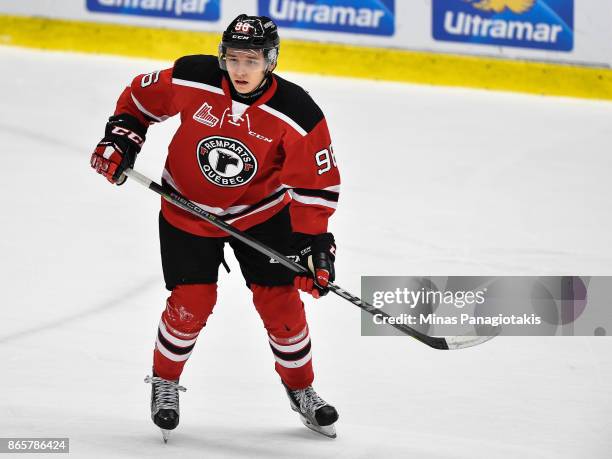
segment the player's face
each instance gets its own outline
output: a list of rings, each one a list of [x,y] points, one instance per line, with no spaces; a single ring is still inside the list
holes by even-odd
[[[266,62],[262,50],[252,50],[228,49],[226,53],[226,60],[227,70],[233,85],[238,92],[245,94],[255,90],[261,85],[265,76],[266,68]]]

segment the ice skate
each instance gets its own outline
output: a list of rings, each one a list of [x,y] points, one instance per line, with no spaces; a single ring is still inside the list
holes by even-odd
[[[335,408],[323,400],[310,385],[306,389],[292,390],[285,386],[290,402],[291,408],[299,414],[304,425],[310,429],[327,437],[332,438],[336,438],[336,432],[334,423],[338,420],[339,416]]]
[[[179,407],[179,391],[185,392],[186,388],[178,384],[178,381],[172,381],[161,378],[155,375],[153,376],[147,376],[143,382],[152,384],[151,399],[151,417],[154,423],[161,429],[164,443],[167,443],[171,431],[177,427],[179,423],[180,412]]]

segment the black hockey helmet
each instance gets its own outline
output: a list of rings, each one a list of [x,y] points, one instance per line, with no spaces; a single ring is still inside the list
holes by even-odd
[[[219,62],[220,66],[223,70],[227,70],[225,59],[226,52],[228,48],[239,49],[252,49],[256,50],[261,49],[267,64],[268,71],[273,68],[277,61],[279,52],[280,42],[277,26],[269,17],[263,16],[249,16],[245,14],[241,14],[232,21],[223,33],[221,42],[219,46]]]

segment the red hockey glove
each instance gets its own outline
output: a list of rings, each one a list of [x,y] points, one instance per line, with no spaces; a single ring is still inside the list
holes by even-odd
[[[105,136],[96,147],[91,157],[91,167],[95,169],[98,173],[104,175],[110,182],[121,186],[127,178],[123,173],[127,168],[133,168],[137,156],[145,140],[146,129],[134,116],[127,114],[121,114],[110,117],[105,130]]]
[[[302,233],[293,233],[293,241],[292,246],[298,257],[298,263],[310,270],[310,276],[301,275],[295,276],[294,283],[295,287],[310,294],[316,298],[326,295],[329,290],[327,285],[335,280],[335,271],[334,267],[336,247],[334,237],[332,233],[325,233],[317,235],[310,235]]]

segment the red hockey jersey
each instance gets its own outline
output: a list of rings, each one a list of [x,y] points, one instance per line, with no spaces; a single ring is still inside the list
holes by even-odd
[[[334,211],[338,200],[340,179],[325,118],[319,107],[302,88],[273,74],[270,86],[252,106],[232,100],[229,82],[214,56],[197,55],[178,58],[173,68],[137,76],[119,98],[115,114],[128,113],[136,117],[146,126],[180,113],[181,123],[169,146],[162,181],[204,209],[243,230],[267,220],[289,202],[293,231],[315,234],[327,231],[327,220]],[[193,234],[212,237],[228,236],[224,232],[162,199],[162,214],[172,225]]]

